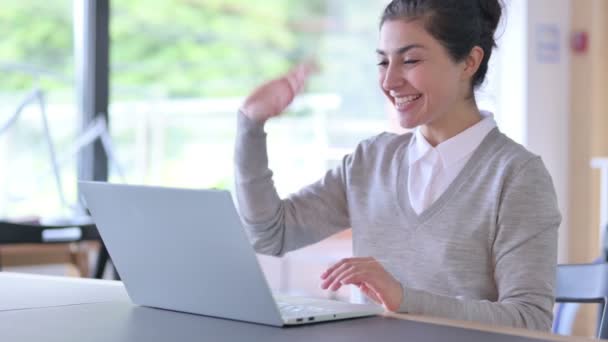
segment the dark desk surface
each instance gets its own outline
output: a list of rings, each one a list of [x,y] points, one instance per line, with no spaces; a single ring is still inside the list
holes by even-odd
[[[363,341],[498,341],[590,341],[587,339],[567,337],[519,329],[493,327],[480,324],[408,315],[391,315],[285,328],[279,328],[248,323],[136,306],[130,303],[121,282],[84,279],[70,279],[54,277],[21,275],[0,272],[0,304],[4,304],[3,311],[0,310],[0,341],[47,342],[62,341],[100,341],[133,342],[180,341],[288,341],[293,342],[346,341],[350,342]]]
[[[288,341],[293,342],[346,341],[350,342],[365,341],[443,341],[460,342],[483,341],[539,341],[531,338],[397,319],[386,317],[374,317],[296,327],[280,328],[214,318],[135,306],[125,302],[100,303],[26,310],[0,312],[0,335],[3,341],[44,342],[75,341],[155,342],[166,341]]]

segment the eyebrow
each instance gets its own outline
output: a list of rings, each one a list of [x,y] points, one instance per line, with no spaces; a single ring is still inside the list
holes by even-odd
[[[395,50],[395,53],[398,54],[403,54],[412,49],[417,48],[426,48],[422,45],[418,44],[410,44],[412,45],[407,45],[399,48]],[[384,51],[379,49],[376,49],[376,53],[383,56],[385,56],[388,54]]]

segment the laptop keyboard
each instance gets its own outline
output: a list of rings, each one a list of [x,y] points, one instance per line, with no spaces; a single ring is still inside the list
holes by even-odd
[[[276,302],[282,315],[286,317],[302,317],[313,316],[326,313],[334,312],[335,310],[330,309],[316,306],[306,305],[295,305],[290,303],[282,302]]]

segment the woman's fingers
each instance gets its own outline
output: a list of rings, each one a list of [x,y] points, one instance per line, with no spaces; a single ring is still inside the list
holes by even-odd
[[[287,73],[285,77],[289,85],[291,90],[294,97],[300,92],[306,83],[306,82],[314,70],[314,64],[307,62],[298,65]]]
[[[356,258],[345,258],[341,260],[335,264],[329,267],[326,271],[321,274],[321,279],[325,279],[330,275],[338,268],[345,264],[355,264],[367,262],[368,262],[374,259],[372,258],[363,258],[360,257]]]
[[[338,266],[332,269],[331,272],[326,275],[323,282],[322,281],[321,288],[323,289],[327,289],[334,283],[336,279],[340,277],[340,275],[349,270],[353,268],[353,264],[352,264],[345,262],[341,262]]]
[[[341,287],[340,279],[344,276],[344,273],[358,269],[361,269],[362,266],[370,262],[370,258],[346,258],[337,263],[329,268],[321,275],[321,279],[323,279],[321,286],[322,289],[329,289],[335,291]]]
[[[281,114],[285,109],[293,100],[296,95],[302,90],[311,74],[315,69],[314,63],[310,62],[306,62],[298,65],[282,76],[276,79],[267,82],[259,86],[246,98],[244,103],[241,107],[241,111],[248,117],[257,122],[264,122],[270,118]]]
[[[374,301],[383,305],[390,311],[396,311],[401,303],[403,296],[403,291],[400,283],[390,275],[378,261],[370,257],[365,258],[347,258],[342,260],[328,268],[321,276],[323,282],[321,288],[333,291],[337,291],[344,285],[353,285],[358,286],[365,295]]]
[[[355,285],[363,283],[368,283],[370,280],[370,274],[369,270],[361,269],[354,269],[340,275],[334,282],[338,288],[342,285]]]
[[[324,289],[329,289],[336,292],[343,284],[342,280],[346,277],[350,276],[354,273],[359,272],[367,272],[375,267],[376,267],[374,259],[370,258],[348,258],[342,260],[330,268],[325,272],[321,276],[324,280],[321,286]]]
[[[331,266],[324,272],[321,275],[321,279],[327,279],[334,271],[335,270],[351,260],[354,260],[351,258],[345,258],[347,259],[343,259]]]
[[[348,269],[347,269],[336,276],[332,283],[329,285],[329,289],[333,291],[336,291],[340,289],[342,285],[344,285],[355,284],[352,282],[345,281],[345,279],[350,279],[352,278],[354,274],[356,274],[364,272],[364,271],[359,269],[356,267],[352,267]]]

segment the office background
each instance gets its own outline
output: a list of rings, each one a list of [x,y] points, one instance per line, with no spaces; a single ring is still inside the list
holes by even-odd
[[[142,184],[198,188],[214,187],[232,189],[232,152],[236,113],[242,97],[258,83],[276,75],[303,58],[316,55],[322,69],[287,115],[268,124],[271,163],[278,189],[283,196],[315,180],[361,140],[384,130],[399,131],[377,86],[375,56],[378,17],[386,1],[200,0],[146,1],[25,0],[4,2],[0,17],[0,128],[29,93],[40,89],[60,170],[59,186],[50,161],[43,120],[36,101],[25,107],[19,118],[0,134],[0,218],[20,220],[41,216],[50,220],[79,214],[76,179],[95,179]],[[601,0],[506,0],[506,19],[497,33],[499,47],[493,56],[487,82],[477,94],[480,107],[493,111],[502,131],[542,156],[554,180],[564,220],[560,229],[559,262],[589,262],[601,254],[601,215],[600,198],[608,189],[600,189],[600,171],[591,167],[591,159],[608,155],[608,2]],[[295,291],[314,292],[317,284],[305,280],[349,251],[349,235],[344,235],[290,256],[287,260],[264,259],[268,276],[276,286]],[[29,266],[50,259],[53,252],[20,251],[0,246],[5,268],[24,271],[66,273],[60,268]],[[97,117],[107,120],[114,154],[108,157],[101,143],[78,150],[75,144]],[[593,310],[582,311],[577,333],[591,335]],[[95,245],[81,247],[91,263],[95,256]],[[293,272],[305,265],[307,272]]]

